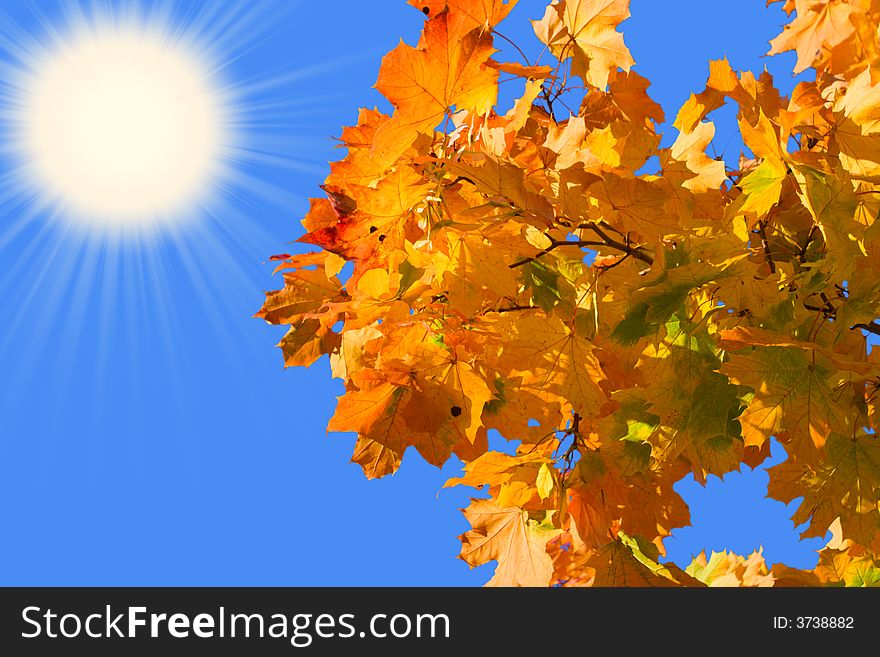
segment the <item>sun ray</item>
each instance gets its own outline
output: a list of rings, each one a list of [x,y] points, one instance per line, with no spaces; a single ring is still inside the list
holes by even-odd
[[[332,142],[330,134],[315,135],[315,119],[331,99],[314,82],[337,71],[351,55],[311,63],[279,60],[267,69],[261,47],[275,29],[265,6],[255,3],[163,2],[102,2],[59,0],[55,10],[46,3],[20,3],[17,13],[0,10],[0,299],[0,369],[17,385],[12,394],[0,396],[0,419],[28,399],[45,398],[45,416],[34,425],[40,427],[39,458],[49,465],[74,441],[95,457],[109,448],[128,459],[150,447],[132,442],[138,427],[151,422],[148,402],[139,397],[150,392],[140,377],[164,376],[168,391],[187,383],[187,373],[205,364],[198,336],[207,333],[221,365],[234,379],[248,376],[248,364],[265,357],[266,333],[254,332],[252,318],[273,265],[265,263],[266,254],[288,249],[289,226],[308,202],[296,189],[296,178],[320,179],[325,175]],[[194,52],[216,98],[220,98],[223,139],[202,191],[175,216],[134,221],[84,220],[46,184],[35,184],[30,156],[22,138],[22,110],[28,106],[29,82],[40,76],[40,64],[67,44],[119,28],[150,35],[155,41]],[[125,407],[125,426],[107,422],[120,411],[103,407],[110,398]],[[198,419],[188,416],[185,405],[173,414],[181,425],[199,431]],[[51,410],[78,404],[83,417],[60,417]],[[183,391],[163,398],[186,399]]]

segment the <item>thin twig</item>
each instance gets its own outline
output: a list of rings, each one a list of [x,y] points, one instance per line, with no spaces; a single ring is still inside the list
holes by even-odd
[[[759,222],[757,231],[760,236],[765,259],[769,267],[771,274],[776,274],[776,266],[771,253],[769,243],[766,236],[766,225],[764,221]]]
[[[872,321],[869,323],[864,323],[856,324],[850,328],[851,330],[856,329],[861,329],[866,331],[875,335],[880,335],[880,324],[876,321]]]
[[[526,310],[539,309],[539,306],[529,305],[524,305],[517,304],[507,307],[494,309],[492,312],[496,312],[501,313],[508,312],[521,311]]]
[[[530,67],[531,63],[521,48],[513,41],[493,28],[491,32],[506,41],[514,47],[519,53],[526,65]]]
[[[632,254],[626,253],[618,260],[612,264],[608,265],[597,265],[597,269],[603,272],[610,270],[618,266],[627,260]]]
[[[631,247],[628,242],[629,238],[625,237],[627,243],[623,243],[610,237],[607,232],[591,221],[578,226],[579,229],[588,229],[594,232],[604,241],[605,245],[628,254],[635,258],[644,262],[649,265],[653,265],[653,258],[641,247]]]
[[[551,244],[547,247],[543,249],[534,256],[524,258],[508,266],[513,269],[529,263],[557,248],[564,246],[575,246],[579,247],[590,246],[611,246],[602,241],[590,241],[580,240],[576,241],[560,240],[551,239]]]
[[[807,237],[805,244],[801,248],[798,254],[798,259],[802,264],[806,262],[806,255],[808,248],[810,244],[814,238],[817,230],[819,229],[818,225],[814,224],[811,229]]]

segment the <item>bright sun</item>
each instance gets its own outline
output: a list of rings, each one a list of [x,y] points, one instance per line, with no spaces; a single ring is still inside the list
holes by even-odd
[[[176,222],[209,192],[219,161],[223,142],[222,105],[199,58],[186,49],[134,28],[113,27],[82,35],[61,44],[36,66],[35,74],[26,87],[21,119],[23,151],[28,159],[34,183],[57,202],[65,214],[87,224],[116,228]]]

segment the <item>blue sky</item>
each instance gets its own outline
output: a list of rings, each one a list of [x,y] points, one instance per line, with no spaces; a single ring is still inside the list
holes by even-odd
[[[0,584],[169,585],[481,585],[491,576],[489,567],[472,570],[455,556],[466,524],[458,509],[467,503],[467,489],[441,489],[461,464],[451,463],[441,472],[409,453],[398,475],[371,482],[349,461],[353,436],[324,433],[342,384],[330,379],[326,358],[309,368],[283,371],[275,345],[280,332],[253,318],[265,290],[276,286],[267,256],[292,249],[289,242],[301,233],[298,221],[327,172],[327,161],[338,157],[332,138],[355,119],[358,107],[383,103],[373,88],[381,57],[401,39],[414,44],[424,16],[401,1],[204,3],[183,1],[135,3],[144,14],[164,9],[175,26],[208,31],[222,24],[212,55],[227,86],[240,96],[241,143],[221,200],[188,229],[124,242],[73,232],[58,213],[38,206],[16,183],[16,159],[0,157],[0,503]],[[770,70],[785,93],[793,87],[793,56],[761,57],[785,19],[777,4],[766,10],[763,0],[741,0],[735,10],[706,2],[633,0],[624,32],[640,73],[653,81],[651,92],[671,118],[690,92],[702,90],[710,58],[727,56],[735,69]],[[667,543],[670,558],[684,565],[698,551],[728,548],[747,553],[763,544],[767,560],[811,567],[821,541],[798,542],[785,505],[765,499],[766,473],[744,470],[703,488],[687,479],[677,486],[691,506],[694,526],[677,531]],[[25,35],[39,43],[51,31],[65,32],[74,3],[6,0],[0,8],[0,65],[14,65]],[[527,21],[544,13],[541,0],[523,0],[500,30],[513,40],[537,46]],[[733,109],[716,112],[718,149],[732,162],[737,158]],[[133,3],[89,2],[83,16],[112,14]],[[10,90],[0,86],[0,100],[8,102]],[[774,445],[774,463],[784,456]],[[11,139],[6,124],[0,138]]]

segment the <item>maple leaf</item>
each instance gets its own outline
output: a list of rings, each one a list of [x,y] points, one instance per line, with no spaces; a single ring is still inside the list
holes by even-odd
[[[306,315],[319,311],[329,299],[344,298],[345,294],[338,281],[332,279],[322,270],[298,269],[284,274],[285,285],[283,289],[268,293],[265,303],[257,316],[271,323],[294,323],[302,320]]]
[[[518,508],[501,508],[493,500],[473,500],[464,513],[473,528],[461,536],[462,543],[461,558],[472,567],[494,560],[498,562],[493,576],[487,586],[522,586],[531,587],[548,585],[553,572],[552,562],[544,547],[557,531],[543,527],[529,518],[527,513]]]
[[[556,585],[567,586],[622,587],[665,588],[684,585],[701,587],[701,583],[673,565],[660,564],[656,561],[657,551],[650,545],[621,533],[617,538],[597,549],[572,550],[571,546],[555,538],[548,550],[553,556],[554,578]]]
[[[374,139],[373,155],[381,161],[391,163],[412,144],[419,133],[432,132],[446,116],[451,107],[485,112],[493,105],[497,96],[497,71],[485,65],[494,51],[491,34],[475,29],[462,36],[450,31],[449,14],[444,12],[428,21],[418,49],[402,43],[383,59],[376,87],[397,109],[392,118],[377,129]]]
[[[614,76],[609,85],[609,94],[616,104],[629,119],[636,122],[651,119],[659,124],[665,122],[665,115],[662,107],[650,98],[647,92],[650,82],[634,71],[629,71]]]
[[[798,443],[808,439],[819,449],[832,429],[845,427],[845,420],[839,408],[829,376],[832,371],[819,360],[814,360],[812,352],[795,347],[770,346],[756,349],[752,353],[732,354],[729,362],[723,365],[722,371],[735,383],[753,388],[755,393],[748,401],[748,406],[740,417],[745,444],[759,446],[773,434]]]
[[[782,33],[771,41],[770,55],[792,50],[797,51],[797,61],[794,72],[799,73],[810,67],[823,48],[833,47],[849,38],[855,29],[850,19],[855,7],[845,0],[837,0],[825,1],[811,0],[799,3],[798,14],[794,21],[785,27]]]
[[[850,83],[846,93],[840,96],[834,108],[840,111],[859,126],[862,134],[867,135],[880,133],[880,111],[880,84],[873,79],[870,70],[866,69]]]
[[[604,441],[595,451],[589,451],[581,457],[576,470],[566,481],[568,489],[568,503],[566,509],[573,526],[569,528],[574,545],[601,546],[622,530],[643,536],[657,543],[669,535],[673,528],[688,525],[689,515],[687,504],[672,490],[668,470],[660,470],[657,459],[652,459],[652,446],[645,440],[624,439]]]
[[[334,332],[327,322],[311,318],[293,324],[278,345],[281,349],[285,359],[285,367],[302,366],[308,367],[321,357],[338,349],[341,344],[341,338],[339,334]]]
[[[481,193],[491,198],[498,197],[499,201],[510,203],[532,215],[536,224],[549,220],[552,215],[550,204],[544,197],[529,188],[525,172],[519,167],[513,164],[503,162],[498,158],[484,154],[480,161],[469,161],[461,159],[447,163],[447,169],[449,173],[467,180]]]
[[[600,384],[603,377],[601,367],[591,344],[570,327],[557,318],[542,318],[536,315],[526,315],[505,323],[508,337],[501,357],[508,368],[522,377],[518,387],[522,390],[532,390],[546,399],[555,397],[568,403],[574,411],[585,417],[597,415],[605,401],[606,395]]]
[[[759,218],[766,216],[778,202],[782,192],[783,182],[787,179],[789,168],[785,161],[787,153],[783,152],[777,130],[759,109],[756,126],[745,121],[740,121],[740,131],[746,144],[756,156],[762,158],[762,162],[739,182],[746,200],[740,208],[742,212],[754,212]]]
[[[862,242],[864,227],[856,218],[857,201],[852,185],[838,176],[832,179],[821,172],[807,167],[795,167],[794,172],[800,183],[799,194],[822,232],[827,248],[834,253],[835,275],[838,280],[846,280],[862,257],[866,255]]]
[[[776,586],[811,586],[880,587],[880,562],[866,549],[843,537],[840,520],[836,519],[829,528],[831,537],[823,549],[819,550],[819,561],[814,570],[806,573],[780,564],[774,565],[772,571]]]
[[[768,490],[773,497],[787,503],[798,497],[804,498],[793,517],[796,527],[809,521],[809,526],[801,536],[823,536],[836,518],[840,517],[843,536],[858,543],[870,544],[880,528],[880,441],[875,434],[857,434],[851,438],[834,432],[827,440],[826,459],[818,466],[790,459],[769,469],[770,481]]]
[[[353,452],[352,461],[360,465],[368,479],[380,478],[397,471],[401,464],[402,454],[383,444],[359,434]]]
[[[697,126],[711,112],[723,105],[726,97],[738,87],[739,81],[726,58],[721,60],[713,60],[709,62],[710,74],[704,91],[698,94],[693,94],[680,109],[672,126],[684,133],[692,133]]]
[[[569,57],[573,59],[572,70],[588,84],[602,89],[606,87],[610,73],[619,67],[628,70],[635,63],[623,39],[623,35],[615,30],[617,25],[629,17],[629,0],[558,0],[548,7],[543,20],[534,22],[535,31],[543,43],[547,44],[554,55],[561,59]]]
[[[493,498],[500,506],[524,508],[529,507],[541,508],[543,500],[549,497],[555,485],[555,480],[551,469],[552,459],[545,454],[533,452],[513,456],[494,451],[490,451],[466,464],[464,477],[450,479],[444,486],[467,485],[477,488],[487,485]]]
[[[516,5],[518,0],[409,0],[409,4],[413,5],[429,17],[434,17],[445,11],[449,12],[450,20],[453,24],[453,34],[463,34],[478,28],[488,30],[503,20]]]
[[[671,148],[670,153],[672,158],[682,161],[691,175],[682,185],[695,192],[700,192],[719,187],[727,178],[723,161],[710,159],[704,151],[711,141],[715,132],[714,124],[710,122],[700,122],[691,132],[681,132]]]
[[[760,551],[754,552],[746,558],[728,551],[718,552],[713,551],[708,559],[704,551],[697,556],[686,569],[687,573],[710,587],[773,587],[776,579],[770,573]]]
[[[411,437],[402,415],[401,410],[412,397],[412,390],[405,385],[407,378],[402,372],[397,382],[381,373],[365,369],[353,374],[352,383],[359,387],[348,392],[340,398],[336,411],[328,426],[329,431],[356,431],[359,437],[372,443],[386,447],[399,456],[403,455]],[[439,440],[423,450],[428,461],[441,462],[451,453],[451,445],[443,445]]]

